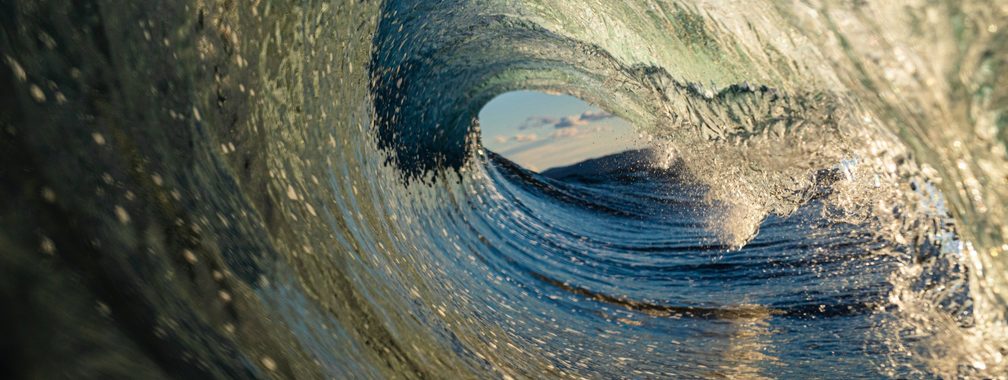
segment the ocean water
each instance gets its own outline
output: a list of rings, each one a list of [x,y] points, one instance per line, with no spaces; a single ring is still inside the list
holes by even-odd
[[[10,378],[833,378],[1004,378],[1008,375],[1008,222],[1008,93],[1004,82],[1008,52],[1008,4],[1000,1],[611,1],[525,0],[341,1],[199,0],[128,2],[96,0],[0,0],[0,190],[1,371]],[[538,174],[528,171],[481,147],[477,111],[495,95],[520,89],[571,93],[625,119],[652,142],[649,147]]]

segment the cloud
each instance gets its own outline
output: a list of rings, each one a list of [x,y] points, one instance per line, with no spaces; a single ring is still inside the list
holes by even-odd
[[[559,129],[568,128],[587,125],[589,123],[586,121],[581,119],[579,115],[573,115],[564,117],[553,126]]]
[[[535,128],[540,128],[546,126],[551,126],[555,128],[566,128],[584,126],[592,122],[604,120],[615,117],[613,114],[600,110],[588,110],[576,115],[571,115],[559,118],[550,116],[531,116],[525,119],[518,127],[519,130],[523,130]]]
[[[533,133],[529,134],[523,134],[519,133],[514,136],[514,141],[519,142],[533,142],[538,140],[538,138],[537,134]]]
[[[608,119],[615,116],[605,111],[597,110],[587,110],[580,115],[580,119],[588,122],[597,121]]]
[[[524,130],[531,128],[539,128],[549,125],[556,129],[551,133],[547,134],[542,138],[565,139],[580,136],[590,133],[595,133],[612,130],[610,126],[604,125],[593,125],[594,122],[614,118],[612,114],[599,110],[588,110],[579,114],[566,116],[558,118],[549,116],[530,116],[517,129]],[[504,144],[508,142],[527,143],[542,141],[537,133],[518,133],[512,136],[495,136],[494,141],[500,144]]]
[[[614,117],[612,114],[598,110],[588,110],[578,115],[572,115],[564,117],[554,124],[554,128],[567,128],[587,125],[592,122],[604,120]]]
[[[552,133],[550,136],[557,139],[573,137],[580,134],[581,130],[577,128],[559,128]]]
[[[558,122],[558,119],[554,117],[544,116],[531,116],[526,119],[522,124],[517,127],[521,130],[532,128],[540,128],[546,125],[554,124]]]

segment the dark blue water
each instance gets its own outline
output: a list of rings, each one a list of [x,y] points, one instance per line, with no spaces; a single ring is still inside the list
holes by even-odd
[[[502,221],[502,225],[477,230],[494,249],[482,259],[524,295],[536,299],[548,313],[513,327],[513,333],[526,339],[552,335],[569,343],[570,334],[577,334],[577,348],[553,346],[572,372],[578,364],[593,365],[591,372],[618,376],[611,364],[615,357],[634,364],[634,370],[667,376],[756,376],[762,374],[807,374],[822,370],[878,374],[873,361],[884,349],[873,333],[891,288],[889,277],[900,262],[894,246],[864,225],[836,223],[822,203],[813,200],[788,217],[771,217],[762,223],[757,237],[740,250],[722,244],[711,231],[709,217],[716,208],[704,199],[706,190],[679,167],[658,170],[643,152],[626,152],[573,168],[548,171],[543,175],[533,173],[490,153],[488,172],[500,183],[500,194],[515,206],[486,217]]]

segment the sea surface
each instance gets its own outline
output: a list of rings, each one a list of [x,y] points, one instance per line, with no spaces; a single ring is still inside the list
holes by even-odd
[[[367,379],[716,378],[1006,378],[1008,371],[1008,65],[1008,4],[1003,1],[885,0],[833,1],[513,0],[347,1],[193,0],[128,2],[100,0],[0,0],[0,289],[0,373],[6,378],[353,378]],[[492,97],[517,89],[572,94],[628,121],[649,141],[646,147],[535,174],[482,147],[478,112]]]

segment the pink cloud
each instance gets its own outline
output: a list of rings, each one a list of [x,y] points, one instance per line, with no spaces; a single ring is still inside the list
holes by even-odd
[[[551,135],[551,137],[556,138],[566,138],[573,137],[579,135],[581,131],[576,128],[561,128],[554,131]]]
[[[587,121],[596,121],[608,119],[615,116],[605,111],[597,110],[588,110],[584,112],[578,117],[582,120]]]
[[[592,122],[608,119],[614,117],[612,114],[599,110],[587,110],[580,114],[567,116],[562,118],[554,124],[554,128],[568,128],[588,125]]]
[[[514,136],[514,141],[519,142],[533,142],[538,140],[538,138],[537,134],[533,133],[529,134],[523,134],[519,133]]]
[[[564,117],[558,122],[553,126],[558,129],[565,128],[583,126],[588,124],[588,122],[580,118],[580,115],[573,115]]]

